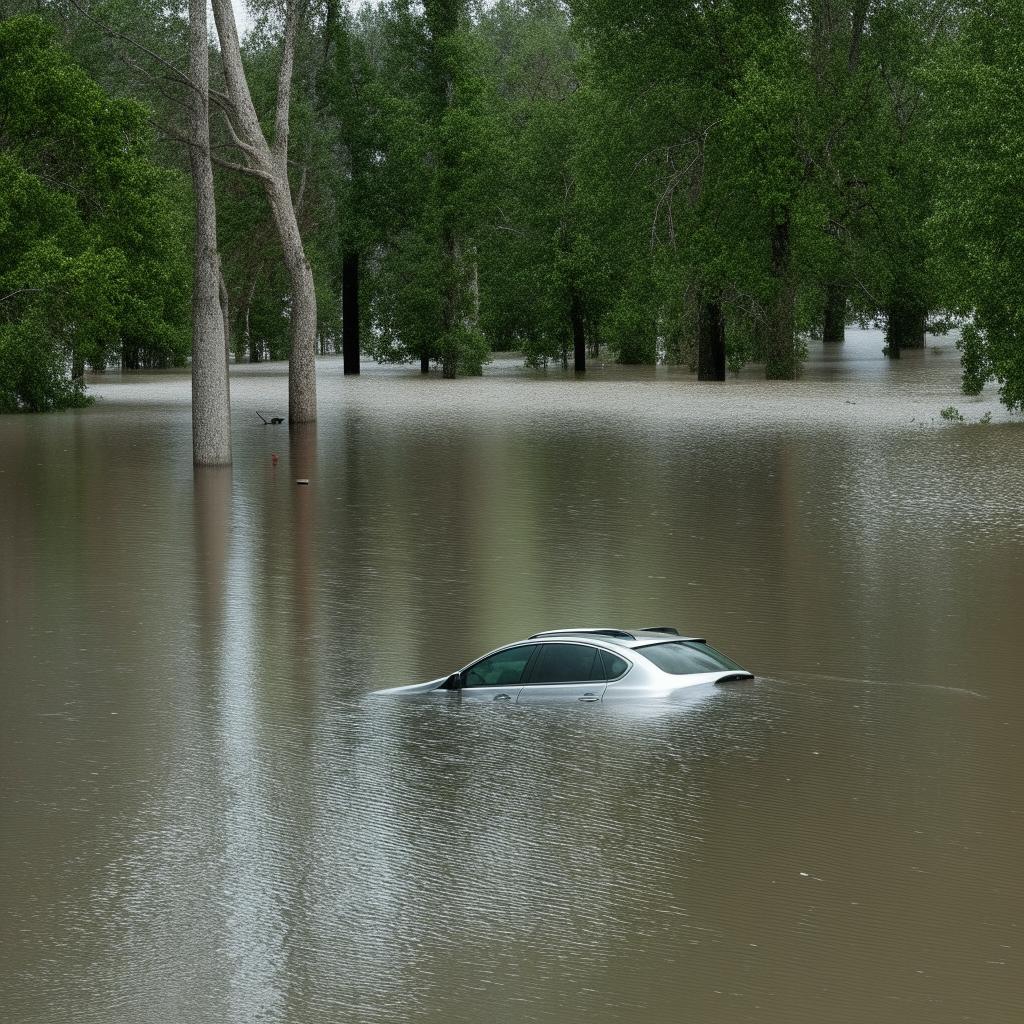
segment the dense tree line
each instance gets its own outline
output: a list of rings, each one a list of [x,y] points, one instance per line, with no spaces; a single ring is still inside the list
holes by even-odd
[[[204,267],[222,324],[213,352],[227,344],[237,360],[291,359],[290,419],[315,418],[314,353],[344,353],[346,372],[358,372],[359,352],[456,374],[479,372],[493,349],[522,351],[534,365],[554,360],[583,369],[588,355],[602,350],[622,362],[678,361],[710,381],[753,361],[772,379],[797,376],[808,336],[839,343],[848,321],[884,317],[888,355],[923,344],[929,318],[963,317],[964,388],[975,392],[994,378],[1008,407],[1024,408],[1024,277],[1020,274],[1023,4],[1018,0],[693,0],[497,0],[394,0],[357,6],[293,1],[259,7],[254,28],[239,41],[228,0],[214,0],[214,26],[196,11],[139,0],[32,4],[32,18],[7,3],[0,44],[0,408],[45,408],[81,399],[81,369],[181,364],[188,351],[187,281],[200,256],[184,199],[197,185],[193,63],[196,39],[209,39],[208,132],[217,252]]]

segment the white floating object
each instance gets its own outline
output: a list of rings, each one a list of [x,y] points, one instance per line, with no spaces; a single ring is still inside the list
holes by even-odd
[[[296,485],[309,485],[310,482],[309,479],[301,478],[296,480]]]

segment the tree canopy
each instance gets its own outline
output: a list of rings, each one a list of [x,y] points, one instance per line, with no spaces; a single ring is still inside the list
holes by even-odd
[[[964,386],[975,392],[994,378],[1008,407],[1024,408],[1018,154],[1024,144],[1019,75],[1022,8],[1015,0],[950,5],[930,0],[700,0],[685,5],[661,0],[503,0],[487,5],[462,0],[385,0],[351,9],[331,2],[289,22],[267,5],[241,46],[241,58],[260,123],[274,123],[283,31],[290,23],[295,50],[287,182],[315,293],[316,344],[321,355],[358,347],[378,359],[438,366],[445,375],[479,372],[493,350],[516,350],[534,365],[600,351],[623,362],[679,361],[713,380],[748,363],[762,364],[767,377],[796,377],[809,337],[837,343],[853,318],[884,320],[888,356],[922,345],[929,320],[953,317],[963,323]],[[54,6],[40,18],[11,17],[0,25],[2,264],[0,268],[0,380],[5,408],[44,408],[79,399],[81,367],[166,365],[186,358],[189,229],[173,105],[157,77],[136,74],[94,23]],[[232,351],[237,359],[288,358],[299,282],[310,305],[305,271],[275,230],[276,200],[255,180],[237,175],[239,138],[212,110],[219,239]],[[120,0],[109,11],[169,61],[183,38],[181,11]],[[232,79],[213,40],[211,83],[224,96]],[[84,27],[57,37],[44,22]]]
[[[133,100],[113,98],[88,77],[56,40],[53,30],[40,19],[18,16],[0,24],[0,410],[46,410],[82,402],[81,371],[86,362],[99,369],[115,358],[129,366],[181,364],[188,349],[188,311],[189,277],[187,195],[180,176],[157,165],[151,158],[152,137],[146,110]]]

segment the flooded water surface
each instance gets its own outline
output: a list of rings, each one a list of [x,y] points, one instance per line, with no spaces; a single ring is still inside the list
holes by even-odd
[[[262,426],[255,413],[285,415],[287,386],[282,365],[232,368],[234,468],[192,474],[188,378],[174,374],[97,379],[95,407],[59,416],[0,417],[0,1018],[14,1022],[621,1022],[1014,1022],[1024,1019],[1024,607],[1024,434],[993,399],[957,396],[958,356],[947,338],[889,365],[876,334],[854,331],[838,353],[814,345],[803,381],[771,385],[751,375],[703,386],[682,370],[594,367],[584,380],[498,361],[483,378],[452,381],[368,365],[360,378],[343,378],[334,359],[320,364],[320,424],[304,431]],[[716,689],[679,707],[517,706],[372,697],[373,690],[446,674],[497,645],[558,625],[655,625],[701,635],[759,676],[754,683]],[[969,422],[947,424],[937,413],[952,402]]]

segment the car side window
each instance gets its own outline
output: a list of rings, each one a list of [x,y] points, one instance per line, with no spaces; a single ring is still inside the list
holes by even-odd
[[[582,644],[566,644],[554,643],[541,645],[536,664],[531,676],[527,681],[530,685],[553,684],[571,682],[603,681],[605,677],[604,668],[597,648]]]
[[[523,673],[537,645],[529,644],[507,649],[485,658],[468,669],[466,674],[465,683],[466,687],[517,686],[522,682]]]
[[[612,680],[616,679],[623,675],[629,667],[629,663],[624,659],[613,654],[607,651],[602,651],[601,656],[604,662],[605,678]]]

